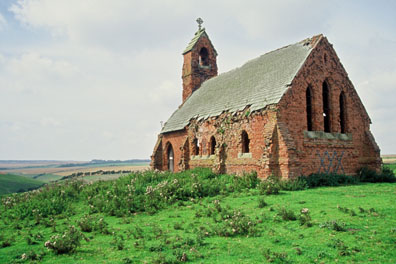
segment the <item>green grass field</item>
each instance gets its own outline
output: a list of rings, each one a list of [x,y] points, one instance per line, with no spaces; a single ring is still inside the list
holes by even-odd
[[[205,171],[196,170],[177,174],[147,172],[139,176],[131,175],[112,181],[84,184],[80,182],[68,182],[48,187],[40,192],[20,194],[3,199],[0,208],[0,263],[20,263],[29,262],[52,263],[266,263],[396,263],[396,205],[394,201],[396,194],[396,183],[360,184],[351,186],[327,187],[297,191],[283,191],[278,195],[263,195],[250,178],[240,180],[228,175],[217,176]],[[46,248],[44,243],[65,245],[77,240],[81,241],[72,252],[63,254]]]
[[[37,188],[44,184],[42,181],[37,180],[26,177],[16,175],[8,174],[0,174],[0,195],[10,193],[26,191]]]

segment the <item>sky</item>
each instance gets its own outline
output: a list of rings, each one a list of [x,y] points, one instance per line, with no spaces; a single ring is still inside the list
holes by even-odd
[[[221,1],[207,0],[195,1],[171,0],[167,1],[103,0],[0,0],[0,159],[35,159],[72,160],[149,158],[151,154],[161,128],[161,121],[165,122],[181,103],[182,93],[181,71],[183,59],[181,54],[197,30],[196,18],[201,17],[207,32],[217,51],[219,73],[225,72],[242,65],[246,62],[267,52],[321,33],[331,42],[366,108],[372,121],[371,130],[381,149],[381,154],[396,154],[396,148],[396,29],[396,1],[337,0],[333,1],[302,0],[274,1],[250,0],[239,1],[227,0]]]

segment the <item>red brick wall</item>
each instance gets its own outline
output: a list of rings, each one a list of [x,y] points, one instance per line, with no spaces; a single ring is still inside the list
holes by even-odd
[[[289,176],[294,177],[302,174],[306,175],[318,172],[332,172],[352,174],[365,165],[378,170],[381,163],[379,149],[373,138],[369,129],[370,119],[347,74],[331,45],[323,36],[316,46],[293,82],[291,87],[283,97],[279,105],[280,110],[278,118],[280,124],[285,124],[288,130],[282,133],[293,137],[294,144],[289,152],[296,158],[298,162],[291,162],[289,168]],[[346,132],[351,136],[353,140],[346,140],[319,138],[309,138],[303,134],[307,129],[306,98],[306,88],[311,85],[313,96],[312,102],[313,120],[313,131],[324,131],[322,87],[324,81],[328,83],[330,98],[330,110],[331,132],[341,133],[339,96],[342,90],[346,98]]]
[[[202,35],[195,45],[193,49],[188,53],[184,54],[184,61],[182,71],[183,88],[182,99],[183,104],[187,98],[197,89],[199,88],[204,81],[218,75],[217,72],[216,53],[209,39],[204,35]],[[208,66],[201,66],[199,62],[199,52],[204,46],[208,51]]]
[[[186,130],[181,130],[183,131],[178,131],[170,133],[163,134],[159,137],[158,141],[162,141],[159,148],[155,148],[153,154],[151,158],[152,160],[151,164],[152,168],[165,171],[168,170],[168,161],[167,152],[169,144],[171,144],[174,152],[174,172],[178,172],[186,169],[185,164],[186,164],[185,155],[184,144],[187,138]]]
[[[259,177],[266,177],[279,166],[278,161],[274,159],[272,143],[272,136],[274,132],[276,121],[276,108],[269,109],[252,113],[247,109],[234,115],[226,113],[216,117],[200,122],[192,121],[188,128],[188,135],[190,143],[190,149],[194,148],[193,143],[195,138],[199,140],[200,155],[190,158],[189,162],[190,168],[201,167],[210,167],[221,173],[232,173],[241,174],[245,172],[257,171]],[[246,131],[250,140],[249,149],[249,154],[242,154],[242,131]],[[216,140],[216,148],[215,155],[209,155],[210,143],[210,139],[213,135]]]

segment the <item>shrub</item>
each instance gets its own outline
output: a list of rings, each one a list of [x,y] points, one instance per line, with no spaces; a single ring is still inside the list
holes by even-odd
[[[238,210],[234,210],[232,211],[228,208],[223,208],[218,200],[215,200],[214,203],[215,208],[208,208],[208,212],[212,217],[215,222],[218,223],[214,228],[213,232],[219,236],[230,237],[238,235],[256,235],[258,231],[256,228],[256,223],[248,216],[247,216],[242,212]]]
[[[373,183],[384,182],[390,182],[388,183],[396,182],[396,178],[393,171],[389,168],[384,166],[379,174],[377,172],[366,167],[362,167],[357,173],[360,181],[363,182],[369,182]]]
[[[277,214],[279,216],[283,219],[281,220],[288,221],[293,221],[297,220],[297,218],[294,213],[293,211],[289,210],[284,207],[282,207]]]
[[[46,254],[45,252],[41,251],[38,253],[32,250],[28,251],[30,252],[24,253],[22,254],[21,259],[21,260],[28,261],[26,260],[33,261],[41,261],[42,259]],[[35,263],[37,262],[32,262]]]
[[[331,230],[342,232],[346,231],[345,224],[346,223],[339,223],[335,220],[331,220],[333,221],[328,221],[323,223],[318,226],[321,228],[327,228]]]
[[[258,208],[265,208],[263,207],[267,206],[267,204],[264,199],[263,197],[259,197],[258,202]]]
[[[273,252],[269,249],[265,249],[263,252],[263,254],[267,261],[271,263],[273,262],[276,263],[285,263],[289,262],[287,260],[288,256],[286,252]]]
[[[310,213],[308,208],[303,208],[300,212],[299,221],[301,226],[311,227],[312,225]]]
[[[118,250],[123,250],[125,247],[125,240],[123,236],[122,235],[118,235],[114,234],[113,240],[112,243],[115,249],[116,248]]]
[[[46,247],[51,250],[53,250],[55,254],[60,254],[71,253],[75,251],[78,246],[80,246],[80,242],[83,238],[87,241],[90,241],[84,235],[73,226],[69,226],[69,228],[61,235],[56,235],[51,237],[51,239],[45,242],[45,247]]]
[[[234,175],[233,178],[233,184],[235,189],[239,191],[245,189],[247,189],[256,188],[256,187],[260,182],[260,181],[257,176],[257,172],[253,171],[250,173],[245,173],[241,176],[237,177],[239,176]]]
[[[289,191],[293,191],[304,190],[309,188],[307,181],[305,177],[299,177],[295,179],[283,180],[279,182],[281,191],[282,190]]]
[[[11,246],[14,241],[12,238],[8,238],[2,241],[1,241],[0,245],[2,249],[3,248]]]
[[[78,222],[78,226],[80,227],[81,231],[86,232],[92,232],[94,227],[94,220],[92,216],[88,215],[84,215]]]
[[[280,188],[280,183],[279,179],[272,175],[273,176],[270,176],[266,179],[261,181],[258,186],[260,193],[260,194],[273,195],[279,194]]]
[[[337,186],[345,184],[354,184],[358,182],[358,179],[352,176],[349,176],[341,174],[329,174],[322,173],[318,174],[312,174],[306,177],[305,178],[307,185],[311,188],[325,186]]]

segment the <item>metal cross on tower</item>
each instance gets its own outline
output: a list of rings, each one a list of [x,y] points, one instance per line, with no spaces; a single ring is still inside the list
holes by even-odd
[[[203,24],[203,20],[199,17],[199,19],[198,17],[196,21],[198,24],[199,30],[201,30],[201,25]]]

